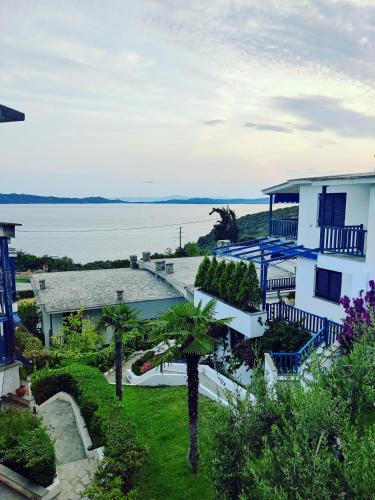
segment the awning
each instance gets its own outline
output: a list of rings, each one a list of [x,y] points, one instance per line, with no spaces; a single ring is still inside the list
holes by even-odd
[[[274,203],[299,203],[299,193],[278,193],[273,195],[274,197]]]
[[[263,264],[275,263],[300,257],[316,260],[317,258],[318,249],[309,249],[292,241],[287,241],[276,238],[262,238],[260,239],[247,241],[220,247],[214,248],[213,251],[216,255],[224,258],[244,260],[245,261],[253,261],[254,263]]]

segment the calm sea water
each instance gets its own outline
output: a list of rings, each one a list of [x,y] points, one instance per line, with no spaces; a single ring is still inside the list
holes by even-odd
[[[129,254],[137,254],[140,259],[142,251],[161,252],[168,248],[175,249],[178,245],[178,229],[182,225],[182,243],[196,240],[210,231],[217,218],[216,214],[208,216],[212,206],[204,205],[111,204],[107,205],[0,205],[0,221],[21,223],[22,227],[17,230],[16,237],[11,244],[18,249],[37,255],[70,256],[74,261],[83,263],[95,260],[108,260],[128,258]],[[239,216],[267,210],[267,205],[236,205],[232,207]]]

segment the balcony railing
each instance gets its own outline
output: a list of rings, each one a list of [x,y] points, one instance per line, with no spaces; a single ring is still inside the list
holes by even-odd
[[[281,291],[286,290],[294,290],[296,285],[296,282],[295,277],[288,277],[284,278],[276,278],[267,280],[267,292]]]
[[[321,228],[321,239],[320,246],[322,252],[336,253],[363,257],[365,254],[365,239],[367,231],[363,229],[363,224],[360,225],[356,225],[340,227],[331,227],[325,226]]]
[[[281,237],[292,240],[296,240],[298,232],[298,219],[271,219],[270,224],[270,236],[277,237]]]
[[[289,373],[297,373],[299,368],[312,352],[324,342],[326,346],[330,346],[336,339],[342,328],[339,324],[314,314],[296,308],[283,302],[267,304],[267,320],[274,321],[278,319],[282,319],[289,323],[297,321],[308,331],[313,335],[310,340],[297,352],[270,352],[278,372],[282,374]]]

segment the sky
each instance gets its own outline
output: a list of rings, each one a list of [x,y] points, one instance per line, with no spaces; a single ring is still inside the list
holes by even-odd
[[[26,122],[0,124],[0,191],[63,196],[101,195],[110,197],[182,195],[191,196],[259,197],[263,188],[296,177],[341,173],[374,171],[375,164],[375,0],[75,0],[0,0],[0,103],[25,112]]]

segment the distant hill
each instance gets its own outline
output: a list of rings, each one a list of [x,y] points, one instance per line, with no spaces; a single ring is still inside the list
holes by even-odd
[[[237,219],[240,236],[240,240],[244,241],[255,238],[263,237],[267,236],[268,232],[269,213],[267,210],[253,214],[246,215]],[[298,217],[298,206],[294,206],[273,210],[273,219],[285,219]],[[204,249],[213,247],[215,244],[213,229],[211,232],[206,235],[199,238],[197,242],[200,248]]]
[[[154,201],[153,203],[162,204],[218,204],[231,204],[229,205],[238,204],[259,204],[268,203],[269,198],[258,198],[254,199],[242,198],[224,199],[220,198],[191,198],[185,199],[178,198],[172,199],[158,201]]]
[[[65,197],[43,196],[34,195],[26,194],[20,194],[12,193],[10,194],[0,194],[0,204],[97,204],[120,203],[125,203],[127,202],[117,199],[109,199],[102,197],[87,197],[81,198]]]

